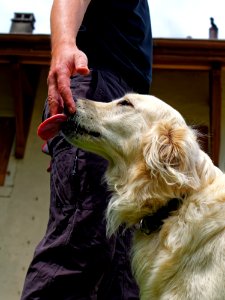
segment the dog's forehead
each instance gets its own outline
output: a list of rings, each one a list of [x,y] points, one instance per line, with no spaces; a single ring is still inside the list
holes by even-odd
[[[152,111],[152,110],[161,108],[162,109],[166,109],[170,108],[173,109],[170,106],[160,99],[154,96],[146,94],[127,93],[124,97],[118,100],[119,101],[124,100],[124,99],[131,102],[135,106],[141,108],[139,109],[143,108],[144,110],[148,110],[148,109]]]
[[[159,119],[162,116],[175,118],[181,122],[185,122],[184,118],[182,116],[178,111],[168,104],[155,96],[147,94],[127,93],[124,97],[120,99],[120,101],[125,99],[126,100],[132,103],[137,110],[145,112],[146,114],[150,116],[154,116],[156,119],[158,115]]]

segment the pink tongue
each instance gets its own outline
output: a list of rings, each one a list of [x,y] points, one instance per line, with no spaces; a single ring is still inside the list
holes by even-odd
[[[67,116],[63,114],[57,114],[50,117],[40,124],[37,131],[38,136],[42,139],[46,141],[52,138],[58,134],[60,130],[63,123],[67,120]]]

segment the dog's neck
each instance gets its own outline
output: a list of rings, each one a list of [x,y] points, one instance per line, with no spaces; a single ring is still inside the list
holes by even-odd
[[[142,219],[139,224],[139,229],[144,233],[148,235],[156,231],[160,230],[162,225],[163,225],[164,220],[168,218],[171,214],[173,212],[177,210],[181,205],[183,201],[182,199],[172,198],[174,199],[169,200],[166,205],[159,208],[154,214],[148,215],[143,218]]]

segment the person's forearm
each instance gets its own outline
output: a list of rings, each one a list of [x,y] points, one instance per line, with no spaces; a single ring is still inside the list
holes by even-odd
[[[91,0],[55,0],[52,7],[50,20],[51,26],[51,35],[52,51],[56,47],[62,43],[71,44],[75,44],[75,39],[78,31],[82,22],[84,15],[89,4]]]

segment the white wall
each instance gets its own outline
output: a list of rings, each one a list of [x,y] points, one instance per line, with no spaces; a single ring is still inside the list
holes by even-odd
[[[49,175],[46,171],[49,161],[49,157],[41,152],[42,141],[37,136],[36,131],[41,119],[43,103],[47,94],[46,89],[46,72],[43,72],[40,81],[36,97],[34,110],[24,159],[20,160],[16,160],[11,156],[11,166],[13,170],[14,176],[13,180],[14,186],[0,188],[0,238],[1,242],[0,247],[0,299],[9,300],[19,300],[25,275],[29,264],[33,255],[34,248],[44,234],[46,227],[48,215],[49,197]]]

